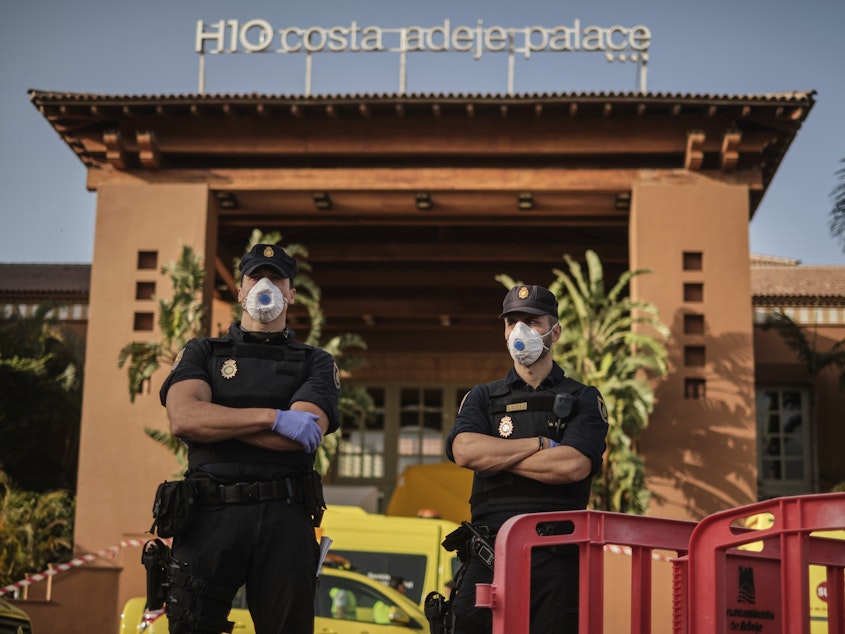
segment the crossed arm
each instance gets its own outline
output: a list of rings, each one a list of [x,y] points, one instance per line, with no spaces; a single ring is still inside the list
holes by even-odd
[[[538,437],[511,439],[505,439],[475,432],[461,432],[453,439],[452,450],[456,464],[477,472],[490,473],[505,471],[548,484],[563,484],[580,481],[590,475],[592,466],[589,458],[573,447],[562,445],[549,448],[550,441],[547,437],[544,442],[546,449],[540,450]]]
[[[281,451],[303,449],[302,445],[272,431],[276,416],[276,410],[271,408],[233,408],[211,403],[211,388],[206,382],[198,379],[188,379],[172,384],[167,393],[166,407],[173,435],[186,440],[205,443],[233,439],[264,448]],[[290,409],[313,413],[319,417],[317,423],[325,435],[329,422],[325,412],[314,404],[304,401],[298,401],[290,405]]]

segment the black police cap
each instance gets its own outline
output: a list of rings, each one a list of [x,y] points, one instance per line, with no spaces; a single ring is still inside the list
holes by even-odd
[[[503,309],[499,319],[510,313],[517,312],[536,315],[552,314],[557,317],[558,311],[558,303],[553,293],[542,286],[530,285],[518,285],[510,289],[503,301]]]
[[[264,244],[256,244],[253,248],[242,256],[240,264],[240,270],[243,275],[251,275],[254,271],[260,267],[269,267],[274,269],[285,278],[293,280],[297,274],[298,268],[296,260],[285,252],[282,248],[276,245]]]

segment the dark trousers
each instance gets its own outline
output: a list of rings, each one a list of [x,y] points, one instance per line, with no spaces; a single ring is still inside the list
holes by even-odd
[[[201,507],[191,528],[184,534],[174,538],[172,558],[180,563],[186,575],[199,583],[189,582],[186,587],[171,587],[168,609],[172,601],[195,617],[194,625],[170,621],[170,631],[177,633],[221,631],[207,628],[206,624],[225,622],[235,593],[241,585],[246,584],[247,601],[257,634],[312,634],[314,626],[314,595],[316,584],[316,569],[319,553],[313,529],[301,503],[288,504],[284,499],[264,502]]]
[[[578,634],[578,552],[563,554],[544,548],[532,549],[531,575],[530,634]],[[475,584],[492,582],[493,572],[477,558],[471,558],[456,589],[452,605],[452,613],[454,617],[454,634],[486,634],[492,631],[492,613],[490,609],[475,607]]]

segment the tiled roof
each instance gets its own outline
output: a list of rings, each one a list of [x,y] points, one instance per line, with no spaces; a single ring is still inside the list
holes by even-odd
[[[37,294],[67,294],[88,295],[90,283],[91,264],[52,264],[30,263],[0,263],[0,294],[6,295]]]
[[[404,101],[440,99],[445,100],[473,99],[495,101],[520,101],[541,99],[632,100],[639,102],[660,101],[701,101],[742,104],[751,102],[762,103],[803,103],[814,101],[815,90],[742,95],[680,93],[643,93],[634,91],[547,93],[522,93],[514,95],[491,93],[409,93],[405,94],[385,93],[297,95],[287,95],[256,93],[190,94],[165,94],[123,95],[29,90],[31,101],[41,103],[54,102],[105,103],[113,101],[150,101],[155,102],[204,101],[292,101],[320,103],[333,100],[355,101],[360,100],[399,100]]]
[[[754,266],[796,266],[801,264],[800,260],[775,256],[751,253],[750,257],[751,265]]]
[[[794,305],[806,305],[809,299],[824,305],[845,305],[845,266],[812,266],[786,265],[777,265],[751,266],[751,287],[755,305],[769,304],[773,301]]]

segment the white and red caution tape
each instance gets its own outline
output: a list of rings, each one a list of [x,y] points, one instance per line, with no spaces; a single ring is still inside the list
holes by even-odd
[[[147,541],[130,539],[121,541],[119,545],[109,547],[92,554],[88,554],[65,563],[56,564],[41,573],[30,575],[25,579],[0,588],[0,596],[17,591],[22,588],[44,580],[57,574],[88,563],[98,558],[105,558],[112,559],[124,547],[142,547]],[[631,547],[607,544],[603,546],[605,551],[617,554],[632,555]],[[671,562],[672,558],[652,552],[652,559]]]
[[[0,596],[17,591],[22,588],[44,580],[57,574],[85,564],[100,558],[104,558],[113,559],[119,550],[126,547],[141,547],[146,541],[130,539],[121,541],[119,545],[109,547],[101,550],[95,553],[87,554],[64,563],[55,564],[41,573],[30,575],[27,578],[0,588]]]

